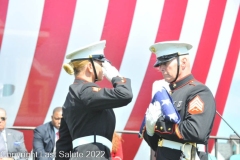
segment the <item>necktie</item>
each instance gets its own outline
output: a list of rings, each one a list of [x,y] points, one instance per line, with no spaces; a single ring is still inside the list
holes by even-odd
[[[1,131],[0,133],[0,157],[6,157],[7,156],[7,152],[5,142]]]
[[[60,131],[56,132],[56,136],[55,140],[57,141],[59,138],[59,132]]]

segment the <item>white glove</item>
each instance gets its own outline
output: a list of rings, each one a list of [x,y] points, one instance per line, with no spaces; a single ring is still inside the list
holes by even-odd
[[[103,71],[103,73],[106,78],[111,82],[111,81],[113,77],[117,77],[117,76],[121,77],[121,75],[120,75],[118,70],[108,62],[106,60],[103,64],[102,62],[103,69],[102,67]]]
[[[155,125],[158,118],[162,115],[160,103],[156,101],[154,104],[150,103],[148,108],[146,112],[146,129],[147,133],[149,136],[153,136],[155,129]]]

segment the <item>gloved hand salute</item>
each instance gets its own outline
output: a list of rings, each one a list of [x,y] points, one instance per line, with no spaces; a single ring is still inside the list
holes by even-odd
[[[103,73],[106,78],[111,82],[111,81],[113,77],[118,77],[116,76],[122,77],[119,73],[119,71],[107,61],[104,61],[104,63],[102,63],[103,68],[101,69],[103,69]]]

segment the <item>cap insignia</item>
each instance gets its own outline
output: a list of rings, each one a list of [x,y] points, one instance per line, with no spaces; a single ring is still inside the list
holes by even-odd
[[[157,52],[156,51],[154,47],[152,47],[149,49],[153,52]]]

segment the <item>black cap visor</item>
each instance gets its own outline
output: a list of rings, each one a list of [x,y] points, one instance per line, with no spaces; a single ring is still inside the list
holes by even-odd
[[[102,62],[106,61],[110,61],[106,59],[104,55],[100,54],[101,55],[92,55],[92,59],[98,61]]]
[[[71,61],[84,60],[86,60],[90,58],[92,58],[94,60],[102,62],[107,61],[110,63],[112,63],[107,59],[106,58],[103,54],[98,54],[100,55],[92,55],[88,58],[75,59]]]
[[[154,67],[158,67],[163,64],[170,61],[176,57],[171,57],[173,58],[166,59],[162,60],[164,59],[160,60],[158,58],[154,65]]]
[[[157,58],[157,60],[154,65],[154,67],[158,67],[164,63],[168,62],[172,60],[176,57],[183,55],[187,55],[189,53],[181,54],[177,53],[173,53],[173,54],[161,56]]]

